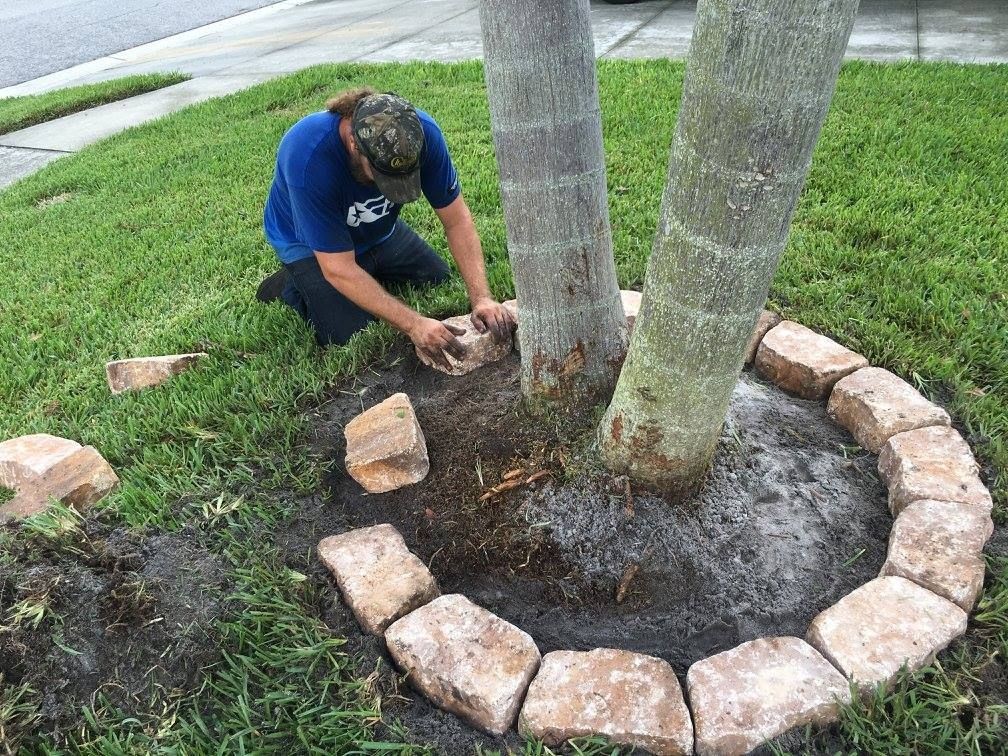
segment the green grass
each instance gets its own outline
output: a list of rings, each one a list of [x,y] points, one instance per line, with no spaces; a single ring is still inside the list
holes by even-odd
[[[4,134],[94,107],[148,92],[188,80],[190,76],[179,73],[152,73],[132,76],[91,84],[56,90],[42,94],[13,97],[0,99],[0,134]]]
[[[102,506],[127,525],[175,529],[226,491],[247,494],[240,510],[204,518],[235,567],[237,612],[226,623],[227,652],[195,698],[130,724],[99,703],[76,736],[82,752],[105,753],[137,748],[189,754],[225,742],[225,752],[263,742],[266,753],[297,747],[307,737],[332,746],[366,741],[374,703],[356,681],[337,639],[329,638],[310,588],[292,579],[257,541],[235,538],[291,515],[270,489],[310,490],[330,461],[313,457],[306,446],[307,409],[342,377],[357,371],[391,342],[391,331],[377,325],[345,348],[319,351],[296,316],[283,306],[259,306],[252,297],[257,282],[278,265],[262,237],[261,216],[277,142],[297,117],[321,107],[327,95],[363,80],[400,93],[435,115],[445,132],[487,253],[491,285],[501,298],[512,294],[480,66],[420,64],[317,67],[140,127],[61,160],[0,194],[0,263],[10,284],[0,289],[0,343],[6,344],[5,369],[0,372],[0,438],[44,430],[97,446],[119,472],[123,485]],[[846,64],[770,299],[784,314],[834,336],[947,404],[976,447],[995,489],[999,519],[1004,520],[1008,474],[1008,293],[1004,272],[1008,235],[1008,113],[1003,106],[1008,66]],[[600,68],[614,241],[621,285],[640,285],[653,237],[681,84],[682,64],[666,62],[604,62]],[[922,721],[929,738],[916,743],[919,752],[941,753],[947,744],[973,752],[992,737],[1005,696],[987,694],[977,682],[986,663],[1004,671],[1007,566],[993,563],[983,622],[942,664],[890,698],[848,711],[839,738],[847,749],[906,742]],[[205,350],[211,358],[158,390],[111,397],[102,367],[111,358]],[[412,304],[433,315],[466,309],[465,289],[459,282],[411,297]],[[408,207],[405,218],[445,253],[437,219],[428,207]],[[961,700],[978,701],[983,731],[971,735]]]

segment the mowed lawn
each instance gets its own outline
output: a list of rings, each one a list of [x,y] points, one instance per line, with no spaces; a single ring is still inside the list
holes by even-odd
[[[153,531],[180,528],[213,502],[233,502],[208,530],[235,567],[237,612],[225,626],[226,655],[198,694],[126,723],[108,710],[91,711],[74,737],[81,751],[278,752],[307,743],[324,743],[331,753],[369,740],[377,714],[375,701],[318,616],[314,590],[288,575],[268,549],[268,526],[295,515],[276,492],[311,490],[330,461],[309,453],[307,411],[330,387],[380,353],[394,337],[387,327],[374,327],[346,348],[319,351],[292,311],[254,302],[255,285],[278,265],[261,232],[261,214],[278,141],[289,125],[344,87],[366,82],[399,93],[437,117],[445,133],[487,253],[491,285],[502,299],[512,293],[481,67],[471,63],[316,67],[121,134],[63,160],[0,194],[0,345],[0,439],[43,430],[96,446],[119,472],[123,485],[103,504],[110,518]],[[1008,292],[1008,66],[878,65],[846,64],[771,295],[772,307],[855,348],[947,406],[979,455],[997,502],[997,520],[1004,523],[1008,498]],[[830,747],[891,752],[984,752],[1004,734],[1008,641],[1008,564],[992,559],[987,597],[966,641],[941,657],[942,665],[911,680],[892,695],[848,710]],[[651,247],[680,93],[681,62],[601,62],[600,67],[612,221],[620,284],[639,289]],[[103,365],[110,359],[200,350],[212,355],[203,365],[155,391],[112,398],[105,385]],[[457,282],[411,299],[424,312],[440,315],[466,310],[465,288]],[[28,722],[39,692],[21,688],[0,697],[0,721]],[[412,205],[403,216],[446,254],[432,210]],[[395,743],[372,743],[372,750],[400,752]]]

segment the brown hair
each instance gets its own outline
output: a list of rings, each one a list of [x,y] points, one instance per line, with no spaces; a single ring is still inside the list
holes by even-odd
[[[326,109],[331,113],[337,114],[345,118],[350,118],[353,114],[354,110],[361,99],[376,93],[376,90],[370,86],[359,87],[348,89],[329,99],[326,103]]]

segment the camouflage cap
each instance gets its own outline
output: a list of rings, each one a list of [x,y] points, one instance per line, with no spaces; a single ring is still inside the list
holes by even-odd
[[[368,95],[357,104],[351,122],[351,129],[358,146],[373,168],[375,182],[387,199],[396,204],[404,204],[418,199],[421,193],[420,178],[420,165],[424,142],[424,133],[415,109],[409,102],[393,93]]]

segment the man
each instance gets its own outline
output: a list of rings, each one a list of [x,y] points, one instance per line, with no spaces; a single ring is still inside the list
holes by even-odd
[[[384,284],[436,285],[449,279],[449,266],[398,216],[403,205],[424,195],[442,221],[449,249],[468,289],[474,328],[504,340],[515,326],[512,315],[492,297],[488,287],[480,239],[464,199],[442,133],[433,119],[399,96],[366,87],[345,91],[327,103],[327,109],[301,119],[284,135],[279,147],[274,179],[264,213],[265,234],[284,267],[261,283],[257,296],[262,302],[282,298],[312,326],[319,344],[345,344],[353,334],[379,318],[406,334],[428,360],[448,367],[445,352],[460,359],[465,350],[456,337],[465,331],[419,314],[386,291]]]

